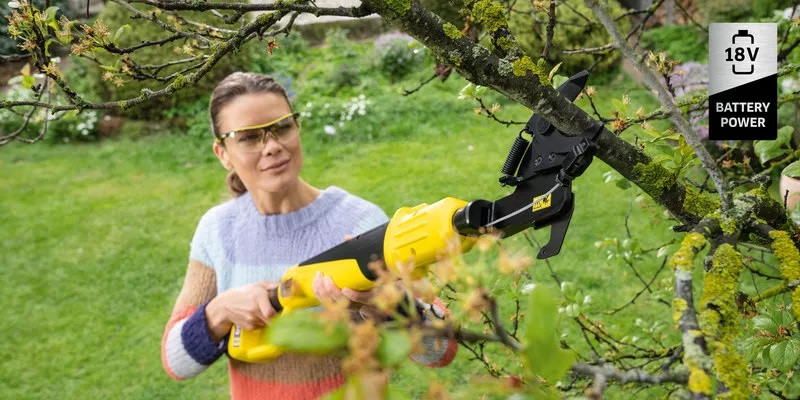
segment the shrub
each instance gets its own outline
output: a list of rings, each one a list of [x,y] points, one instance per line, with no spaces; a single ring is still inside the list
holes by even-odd
[[[198,98],[209,94],[213,88],[223,77],[234,71],[247,69],[250,65],[250,59],[256,48],[257,43],[249,43],[236,53],[226,55],[197,84],[183,88],[180,94],[165,99],[161,98],[143,105],[127,110],[124,115],[140,119],[156,119],[160,117],[163,110],[179,105],[193,102]],[[133,81],[128,75],[119,74],[127,81],[120,87],[113,80],[105,81],[103,77],[105,70],[94,64],[86,65],[94,91],[105,101],[133,98],[141,94],[142,89],[159,90],[166,83]],[[178,41],[162,46],[154,46],[138,50],[130,58],[139,65],[155,65],[188,57],[184,54],[178,54],[173,50],[184,45],[184,41]],[[119,37],[118,47],[127,47],[141,42],[162,39],[172,35],[149,21],[138,21],[135,29],[128,29]],[[98,16],[108,27],[109,32],[115,32],[121,27],[131,22],[129,12],[116,3],[108,2]],[[230,29],[237,29],[237,25],[224,25],[219,18],[208,13],[192,12],[177,12],[184,18],[201,23],[206,22]],[[96,56],[105,64],[114,66],[118,61],[119,55],[103,53]],[[186,65],[166,67],[160,73],[161,77],[182,70]],[[138,10],[149,10],[148,6],[134,4]]]
[[[422,64],[426,57],[426,49],[408,35],[397,32],[380,35],[374,42],[374,49],[377,55],[378,70],[393,81],[400,80]]]
[[[85,110],[81,112],[74,110],[57,112],[53,114],[47,113],[48,123],[48,131],[44,140],[55,143],[67,143],[75,141],[87,142],[96,140],[100,137],[97,124],[99,116],[98,110]],[[0,109],[0,130],[5,133],[9,133],[21,127],[24,122],[26,114],[30,111],[30,107],[17,107],[13,111],[6,108]],[[22,76],[16,76],[8,80],[10,87],[5,94],[5,98],[10,101],[33,100],[37,97],[35,92],[29,88],[25,88],[22,83]],[[21,137],[32,138],[38,136],[44,124],[45,113],[41,110],[37,110],[31,117]]]
[[[592,11],[584,4],[583,0],[567,0],[556,6],[556,17],[558,22],[555,26],[552,45],[549,55],[555,63],[562,62],[560,71],[568,71],[567,76],[573,72],[588,68],[593,65],[598,56],[585,53],[566,55],[562,51],[603,46],[613,41],[602,25],[596,22],[588,23],[585,17],[593,15]],[[547,24],[536,21],[548,21],[548,11],[533,9],[531,2],[518,2],[508,22],[520,45],[529,55],[537,57],[542,53],[546,37],[546,28]],[[611,52],[602,56],[602,60],[594,67],[593,72],[605,72],[613,69],[622,56],[618,52]],[[609,13],[613,16],[621,15],[624,10],[617,2],[608,2]],[[616,24],[622,32],[628,32],[630,28],[630,22],[625,18]]]
[[[654,52],[664,51],[670,58],[684,62],[689,61],[705,62],[708,57],[708,33],[692,25],[671,25],[654,28],[647,31],[642,35],[642,45]]]
[[[706,12],[708,22],[738,22],[750,20],[753,16],[753,12],[750,0],[705,0],[702,5]]]

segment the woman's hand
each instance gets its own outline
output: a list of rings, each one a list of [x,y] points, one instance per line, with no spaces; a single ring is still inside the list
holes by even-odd
[[[277,287],[278,283],[260,282],[238,288],[229,290],[218,295],[206,305],[206,317],[209,331],[214,339],[218,341],[228,333],[233,325],[237,325],[246,330],[252,330],[261,328],[267,325],[269,318],[276,314],[269,301],[268,290]]]
[[[370,305],[370,301],[375,294],[375,289],[364,291],[359,291],[348,288],[341,289],[335,284],[330,276],[324,275],[318,271],[312,283],[312,290],[316,297],[322,302],[333,302],[348,299],[351,303],[351,309],[358,310],[363,318],[376,318],[382,315],[376,308]]]

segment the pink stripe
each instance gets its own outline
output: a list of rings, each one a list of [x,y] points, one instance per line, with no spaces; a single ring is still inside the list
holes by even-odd
[[[183,380],[184,378],[178,377],[169,366],[166,355],[167,353],[166,344],[169,333],[176,324],[194,314],[198,307],[192,307],[190,306],[183,309],[174,311],[167,324],[162,338],[161,347],[161,355],[162,365],[167,374],[174,380]]]
[[[282,383],[256,380],[242,373],[231,367],[229,362],[229,370],[231,389],[231,400],[251,400],[270,399],[293,400],[310,400],[317,399],[330,392],[338,388],[344,384],[345,378],[341,375],[316,381],[297,383]]]

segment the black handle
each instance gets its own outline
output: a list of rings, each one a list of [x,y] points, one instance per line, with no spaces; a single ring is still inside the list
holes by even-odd
[[[356,260],[363,275],[368,279],[372,281],[376,280],[378,277],[375,271],[370,268],[370,263],[384,259],[383,251],[384,239],[388,223],[387,222],[379,226],[329,249],[299,264],[301,266],[346,259],[354,259]]]

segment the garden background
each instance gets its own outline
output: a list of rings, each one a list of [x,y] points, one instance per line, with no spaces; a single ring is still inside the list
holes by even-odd
[[[104,115],[97,111],[66,115],[54,122],[46,143],[31,146],[13,143],[0,150],[3,173],[0,218],[0,316],[0,398],[228,398],[227,373],[222,361],[196,379],[176,383],[162,371],[160,357],[161,334],[180,286],[188,257],[188,243],[202,213],[229,197],[224,184],[225,172],[212,154],[207,118],[207,88],[198,88],[196,93],[120,115]],[[366,38],[341,29],[325,29],[310,42],[297,33],[281,39],[277,48],[247,47],[218,70],[241,69],[272,74],[290,89],[296,110],[301,113],[305,165],[302,176],[316,187],[336,185],[377,204],[390,215],[399,207],[434,202],[444,197],[497,199],[510,191],[498,184],[499,170],[521,126],[497,123],[478,106],[477,96],[503,120],[527,121],[530,111],[489,90],[473,87],[457,75],[435,79],[412,94],[403,95],[430,77],[436,62],[424,47],[402,34],[390,32]],[[533,284],[549,286],[561,294],[559,305],[562,318],[573,318],[581,311],[600,317],[595,321],[628,346],[643,345],[670,350],[659,343],[679,341],[671,316],[671,278],[662,261],[677,248],[678,237],[668,216],[637,188],[627,185],[604,163],[597,161],[573,184],[577,207],[561,254],[547,261],[535,260],[524,283],[497,272],[497,253],[475,251],[467,256],[468,263],[502,301],[504,313],[510,315],[516,298]],[[485,379],[493,367],[513,372],[522,369],[502,348],[488,345],[484,361],[462,348],[451,366],[434,370],[407,363],[393,375],[391,384],[410,397],[422,397],[437,382],[450,382],[454,398],[474,398],[476,391],[501,392],[507,382]],[[619,101],[654,108],[658,102],[617,61],[593,71],[588,84],[594,87],[593,103],[602,115],[619,111]],[[643,45],[665,50],[691,70],[706,62],[705,37],[689,23],[655,27],[645,34]],[[71,83],[103,97],[104,91],[129,90],[88,72],[86,65],[77,63],[64,68]],[[549,234],[539,231],[503,242],[511,254],[533,253]],[[579,350],[586,347],[580,330],[561,325],[562,340]],[[673,390],[668,386],[636,388],[642,398],[662,398]],[[3,90],[7,99],[24,98],[20,77],[14,77]],[[607,389],[608,398],[631,398],[624,385]],[[650,282],[651,291],[627,305],[642,289],[642,278]],[[0,125],[10,126],[13,116],[0,109]],[[635,127],[625,132],[628,138],[647,135]],[[782,110],[782,119],[791,125],[792,109]],[[575,66],[562,66],[561,75],[576,73]],[[738,12],[740,4],[730,0],[731,7],[720,12]],[[588,110],[592,108],[585,96],[576,103]],[[747,290],[763,283],[755,275]]]

